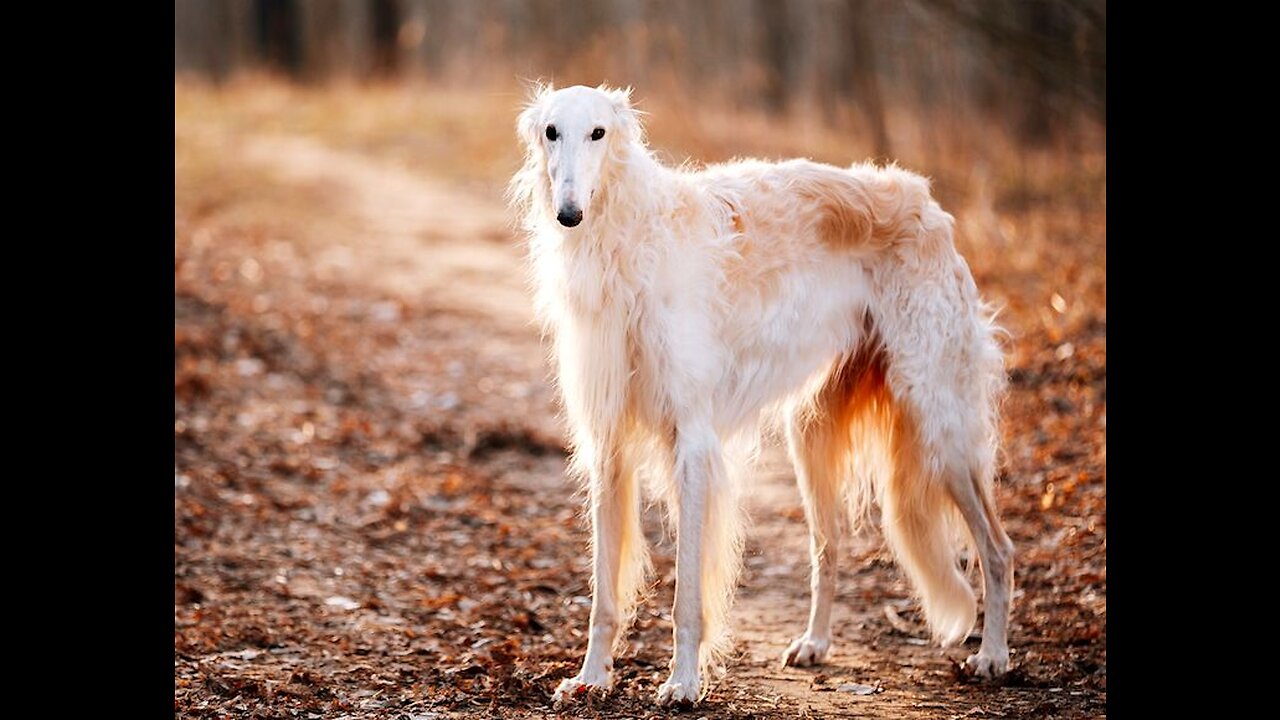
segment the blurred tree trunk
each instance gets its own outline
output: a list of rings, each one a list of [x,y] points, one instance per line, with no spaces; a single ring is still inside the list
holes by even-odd
[[[397,46],[399,54],[398,68],[405,74],[414,78],[426,74],[429,63],[429,54],[432,44],[427,42],[428,22],[434,20],[429,9],[430,0],[399,0],[398,12],[400,19],[400,24],[397,30]]]
[[[301,4],[299,22],[299,38],[301,47],[300,74],[307,79],[318,80],[328,76],[337,60],[337,47],[339,43],[337,34],[340,24],[338,0],[312,0]]]
[[[367,0],[341,0],[338,17],[342,31],[340,57],[337,72],[349,77],[364,78],[370,75],[373,63],[373,8]]]
[[[363,78],[368,76],[372,65],[372,9],[370,4],[361,0],[310,0],[300,3],[302,61],[302,75],[309,80],[322,80],[337,76]]]
[[[1105,125],[1106,118],[1106,0],[1072,0],[1067,4],[1082,17],[1075,42],[1077,51],[1075,62],[1082,72],[1082,94],[1091,105],[1095,113]]]
[[[249,63],[251,59],[251,11],[250,0],[226,0],[222,2],[210,2],[198,0],[176,0],[175,5],[175,70],[206,72],[216,80],[222,80]]]
[[[371,11],[371,39],[373,47],[372,68],[373,74],[380,77],[393,77],[398,73],[401,57],[399,51],[399,32],[401,24],[401,4],[396,0],[373,0]]]
[[[1026,86],[1021,93],[1024,97],[1022,103],[1023,111],[1019,132],[1022,138],[1034,144],[1044,144],[1052,135],[1050,93],[1055,87],[1054,69],[1045,62],[1043,42],[1054,39],[1051,9],[1046,2],[1016,2],[1013,16],[1019,25],[1020,35],[1015,45],[1015,61]]]
[[[640,85],[646,83],[648,76],[648,65],[644,60],[643,43],[645,39],[643,17],[639,2],[635,0],[609,0],[608,15],[613,31],[619,34],[619,51],[623,57],[620,64],[626,79],[624,84]]]
[[[298,4],[292,0],[255,0],[254,9],[255,45],[257,49],[257,61],[271,68],[295,75],[303,70],[303,57],[301,43],[302,19]]]
[[[791,94],[791,86],[794,81],[794,70],[793,33],[787,3],[783,0],[758,0],[759,19],[763,25],[762,31],[764,71],[763,101],[769,110],[776,113],[786,110]]]
[[[884,102],[881,94],[874,39],[874,30],[881,24],[877,15],[877,0],[848,0],[844,14],[849,51],[843,64],[842,87],[846,95],[851,94],[864,117],[871,135],[874,157],[879,160],[888,160],[891,156],[891,147],[886,123]]]

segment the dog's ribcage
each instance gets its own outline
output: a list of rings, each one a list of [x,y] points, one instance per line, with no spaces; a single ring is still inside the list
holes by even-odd
[[[631,228],[632,236],[608,238],[603,246],[585,242],[568,248],[556,236],[534,244],[542,316],[554,320],[565,405],[575,426],[599,429],[611,427],[627,412],[656,430],[686,421],[710,418],[718,435],[732,434],[754,422],[762,409],[802,387],[806,380],[829,369],[832,362],[857,347],[870,294],[864,258],[851,251],[825,247],[812,227],[783,227],[733,213],[733,206],[750,206],[751,197],[737,194],[725,213],[693,212],[680,220],[694,229],[673,243],[670,235],[689,232],[689,227],[640,226]]]

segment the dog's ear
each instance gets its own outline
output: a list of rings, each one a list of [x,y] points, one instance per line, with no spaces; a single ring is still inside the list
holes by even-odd
[[[633,89],[629,87],[617,89],[601,86],[597,88],[606,93],[613,107],[618,123],[623,135],[626,139],[638,142],[642,140],[643,130],[641,119],[642,112],[633,107],[631,98]]]
[[[529,97],[524,109],[519,115],[517,121],[517,134],[520,140],[527,146],[531,148],[538,144],[539,126],[541,122],[542,107],[543,101],[550,93],[554,92],[554,86],[549,84],[543,84],[539,82],[531,86]]]
[[[535,102],[531,102],[525,106],[524,110],[519,114],[516,125],[517,135],[521,142],[528,147],[532,147],[536,141],[536,131],[535,126],[539,112],[539,105]]]
[[[539,141],[546,97],[555,90],[552,86],[537,83],[529,87],[529,99],[517,118],[516,127],[518,138],[524,146],[524,161],[522,167],[513,176],[508,185],[507,200],[522,216],[527,228],[531,228],[536,225],[540,216],[538,212],[531,212],[532,209],[544,207],[545,203],[536,202],[540,193],[545,193],[545,172],[542,164],[544,156],[540,149],[541,145]]]

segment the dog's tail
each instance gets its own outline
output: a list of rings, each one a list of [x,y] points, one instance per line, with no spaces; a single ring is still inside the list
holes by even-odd
[[[880,506],[882,527],[891,549],[920,597],[928,624],[936,640],[945,646],[963,640],[976,620],[976,598],[966,579],[960,574],[956,559],[956,540],[963,537],[963,525],[939,473],[939,466],[928,444],[922,441],[913,411],[889,389],[887,356],[874,332],[867,345],[872,348],[851,358],[837,371],[842,385],[843,405],[833,419],[847,427],[848,439],[846,450],[853,470],[844,487],[851,523],[856,529],[869,514],[873,497]]]
[[[964,640],[976,622],[976,598],[969,583],[959,570],[956,553],[957,539],[964,536],[957,510],[942,481],[922,452],[911,431],[901,425],[895,429],[894,466],[880,490],[883,531],[899,563],[919,595],[926,620],[935,640],[945,647]]]
[[[954,249],[953,219],[928,198],[928,181],[901,169],[851,168],[849,185],[859,187],[842,194],[848,207],[862,206],[862,213],[852,212],[845,229],[868,245],[898,248],[871,278],[874,300],[865,319],[864,364],[854,366],[862,380],[852,384],[849,427],[855,478],[846,485],[855,522],[864,516],[873,496],[879,501],[885,538],[919,596],[932,635],[944,646],[964,640],[976,621],[976,598],[957,561],[958,545],[973,542],[949,489],[958,477],[973,483],[989,505],[998,452],[998,404],[1004,388],[1003,361],[990,311],[981,300],[965,262]]]

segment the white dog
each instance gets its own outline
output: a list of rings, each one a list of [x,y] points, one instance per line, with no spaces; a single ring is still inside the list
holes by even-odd
[[[741,563],[740,477],[724,452],[754,438],[764,417],[782,417],[812,536],[812,604],[808,628],[784,653],[788,665],[820,664],[828,653],[842,505],[856,522],[874,496],[881,506],[884,533],[919,595],[933,635],[944,645],[964,640],[976,620],[975,595],[958,566],[954,541],[966,526],[982,564],[986,609],[982,645],[965,666],[978,676],[1000,675],[1009,667],[1006,633],[1012,579],[1013,546],[1000,526],[991,491],[998,450],[998,402],[1004,387],[1003,361],[990,315],[953,240],[953,218],[931,199],[927,180],[897,167],[835,167],[800,159],[777,163],[745,160],[694,171],[664,167],[649,152],[628,91],[578,86],[560,90],[541,87],[517,120],[527,159],[511,183],[511,198],[524,218],[539,316],[554,339],[560,389],[572,432],[574,466],[588,484],[593,536],[593,597],[587,653],[581,671],[556,689],[557,704],[586,689],[610,688],[613,655],[645,583],[649,560],[640,525],[640,475],[656,480],[677,531],[674,655],[669,679],[658,689],[659,704],[699,701],[707,672],[726,648],[726,620]]]

